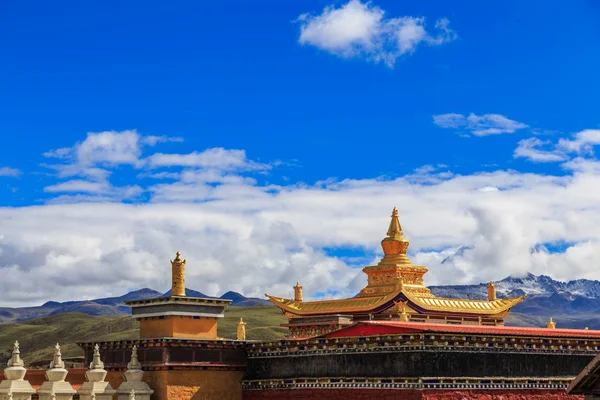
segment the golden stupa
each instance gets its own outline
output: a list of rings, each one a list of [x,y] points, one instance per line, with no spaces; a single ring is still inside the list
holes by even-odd
[[[525,296],[515,298],[497,299],[495,285],[491,282],[488,286],[488,299],[480,300],[445,298],[437,297],[424,285],[423,276],[429,270],[425,267],[413,265],[407,255],[409,241],[404,237],[398,216],[398,211],[394,207],[386,237],[381,242],[384,256],[377,265],[364,267],[363,272],[368,276],[368,284],[356,297],[340,300],[302,301],[301,295],[291,299],[282,298],[266,295],[272,303],[279,307],[289,320],[290,336],[295,337],[324,333],[361,320],[395,319],[407,322],[424,322],[458,324],[503,325],[505,317],[513,306],[523,301]]]

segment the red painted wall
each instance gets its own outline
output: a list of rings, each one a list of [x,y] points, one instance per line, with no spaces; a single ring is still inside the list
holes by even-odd
[[[293,390],[285,390],[245,391],[243,395],[243,400],[467,400],[583,400],[583,396],[567,395],[565,391],[551,390],[509,390],[471,391],[429,390],[425,391],[411,390],[367,389],[295,389]]]

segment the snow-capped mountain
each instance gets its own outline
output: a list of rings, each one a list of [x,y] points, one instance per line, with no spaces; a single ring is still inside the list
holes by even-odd
[[[515,297],[527,294],[526,299],[513,308],[506,321],[507,325],[533,326],[542,326],[549,317],[559,321],[558,326],[562,327],[600,329],[600,281],[581,279],[566,282],[558,281],[544,275],[537,276],[528,272],[523,276],[510,276],[495,283],[498,297]],[[487,282],[474,285],[442,286],[435,286],[429,287],[434,295],[442,297],[481,299],[487,299]]]
[[[515,276],[510,276],[495,283],[498,297],[513,297],[525,294],[529,296],[550,296],[554,294],[560,294],[564,296],[573,297],[580,296],[593,299],[600,299],[600,281],[581,279],[565,282],[557,281],[546,275],[540,275],[538,276],[528,273],[521,277]],[[431,286],[431,291],[439,297],[454,297],[474,299],[485,299],[487,296],[487,282],[474,285]]]

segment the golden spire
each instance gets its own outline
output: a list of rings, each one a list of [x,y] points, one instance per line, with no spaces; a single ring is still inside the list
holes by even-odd
[[[549,320],[546,326],[546,328],[550,329],[554,329],[556,328],[556,324],[551,317],[550,319],[549,317]]]
[[[186,260],[184,259],[182,260],[180,256],[181,254],[177,250],[175,259],[171,260],[172,268],[172,285],[171,296],[185,296],[185,268]]]
[[[387,232],[387,236],[394,239],[398,239],[403,236],[403,232],[399,221],[398,214],[396,207],[394,207],[392,212],[390,224]]]
[[[384,258],[398,258],[393,263],[411,264],[406,255],[409,245],[409,241],[403,237],[403,232],[399,221],[397,209],[394,207],[391,217],[391,221],[387,233],[387,237],[383,239],[381,243],[385,256]]]

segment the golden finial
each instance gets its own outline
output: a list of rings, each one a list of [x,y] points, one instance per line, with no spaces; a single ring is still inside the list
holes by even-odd
[[[177,250],[175,259],[171,260],[172,268],[172,285],[171,296],[178,296],[182,297],[186,295],[185,292],[185,268],[186,260],[181,258],[181,253]]]
[[[405,302],[394,302],[395,306],[395,310],[397,313],[399,317],[400,321],[407,322],[409,321],[409,315],[406,311],[408,306],[407,305],[408,301],[403,301]]]
[[[546,328],[551,329],[555,329],[556,325],[556,324],[550,316],[548,323],[547,322]]]
[[[245,328],[246,323],[244,323],[242,318],[240,318],[240,320],[237,325],[237,340],[246,340],[246,326]]]
[[[588,330],[588,327],[585,327],[584,330]]]
[[[181,254],[179,250],[178,252],[177,250],[175,259],[171,261],[172,263],[175,262],[182,262],[182,260],[180,256]],[[184,260],[183,262],[185,262]]]
[[[303,300],[303,293],[302,291],[303,287],[297,282],[296,286],[292,287],[294,288],[294,300],[297,302],[302,302]]]
[[[495,301],[497,298],[496,291],[496,287],[492,280],[487,286],[488,294],[488,301]]]
[[[397,239],[401,237],[402,237],[403,233],[399,220],[398,216],[398,212],[396,208],[394,206],[391,217],[392,218],[387,232],[387,236],[391,238]]]
[[[382,240],[381,244],[385,255],[384,261],[391,261],[394,259],[393,263],[411,264],[406,255],[409,245],[409,241],[403,237],[403,232],[399,221],[397,208],[396,210],[395,206],[392,212],[390,224],[387,233],[387,237]],[[395,257],[389,257],[387,256],[397,256]]]

